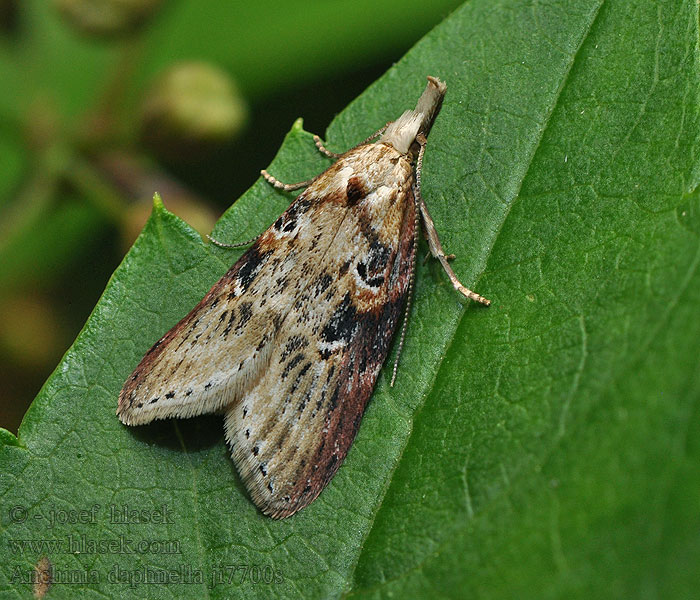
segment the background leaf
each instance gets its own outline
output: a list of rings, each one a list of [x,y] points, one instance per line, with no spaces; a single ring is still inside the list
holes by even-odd
[[[437,28],[331,124],[327,137],[330,148],[345,149],[414,103],[429,73],[447,80],[447,100],[431,134],[423,178],[425,196],[459,276],[494,302],[488,310],[461,303],[435,263],[419,267],[417,295],[396,389],[388,389],[385,369],[348,459],[322,497],[299,515],[278,523],[261,516],[246,497],[223,444],[219,417],[164,423],[136,430],[121,427],[113,413],[121,384],[146,349],[200,298],[238,255],[202,245],[196,233],[160,206],[113,278],[85,328],[27,414],[17,441],[8,433],[0,455],[3,547],[8,549],[0,590],[9,597],[29,595],[29,586],[10,582],[29,573],[41,555],[47,554],[57,568],[95,574],[96,582],[52,587],[53,596],[246,597],[690,597],[700,581],[698,400],[700,213],[697,194],[698,16],[694,3],[588,2],[539,4],[481,1],[468,3]],[[222,219],[214,235],[225,240],[245,239],[264,228],[290,201],[259,181]],[[300,180],[328,164],[314,152],[310,136],[296,126],[269,170],[284,180]],[[13,545],[13,540],[77,540],[146,540],[146,552],[103,553]],[[203,584],[129,587],[139,577],[164,569],[202,569]],[[166,504],[169,524],[110,522],[109,505],[152,510]],[[206,587],[226,566],[255,565],[278,581],[255,584],[238,569],[231,583]],[[87,510],[99,504],[95,523],[52,523],[50,511]],[[179,553],[168,553],[162,540],[177,541]]]

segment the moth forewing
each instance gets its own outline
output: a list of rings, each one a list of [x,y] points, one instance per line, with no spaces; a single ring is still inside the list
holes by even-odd
[[[410,161],[388,146],[378,144],[351,150],[336,163],[343,171],[345,194],[339,199],[348,209],[342,226],[337,231],[322,266],[293,306],[279,333],[267,371],[243,401],[228,407],[225,431],[240,473],[256,504],[273,517],[289,516],[312,501],[328,483],[343,460],[353,440],[404,305],[414,254],[413,233],[415,224]],[[310,200],[320,194],[321,204],[330,201],[322,190],[330,184],[323,175],[303,193]],[[380,180],[369,174],[371,165],[383,165],[377,172],[385,174]]]
[[[415,111],[409,111],[387,126],[378,142],[361,144],[340,156],[335,164],[314,179],[281,216],[254,243],[190,313],[153,346],[127,380],[121,392],[117,414],[130,426],[158,419],[224,411],[226,439],[239,472],[257,507],[274,518],[288,517],[314,500],[334,475],[351,446],[412,287],[419,215],[421,211],[420,176],[414,165],[421,162],[425,139],[445,91],[445,84],[431,77]],[[264,176],[277,187],[285,186],[264,172]]]

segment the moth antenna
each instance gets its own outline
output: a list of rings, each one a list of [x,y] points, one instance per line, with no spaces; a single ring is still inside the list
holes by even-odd
[[[342,154],[335,153],[330,151],[326,149],[322,141],[318,135],[312,135],[316,146],[319,151],[326,156],[333,159],[341,158]]]
[[[261,237],[262,233],[244,242],[238,243],[227,243],[221,242],[212,237],[208,234],[206,234],[207,239],[217,246],[224,248],[238,248],[250,245],[257,241]]]
[[[263,178],[271,185],[276,189],[279,189],[283,191],[292,191],[306,187],[307,187],[313,183],[317,177],[302,182],[291,184],[286,184],[280,181],[263,169],[260,173]]]
[[[432,219],[425,203],[422,197],[421,188],[421,175],[424,152],[427,141],[423,134],[417,134],[416,139],[420,147],[416,165],[416,177],[415,194],[418,201],[428,243],[431,253],[438,259],[453,285],[454,288],[466,297],[485,305],[489,306],[491,302],[487,299],[467,288],[460,282],[448,262],[448,256],[446,256],[442,247]]]
[[[383,134],[392,122],[389,122],[383,126],[383,127],[376,131],[364,140],[349,149],[351,150],[368,143],[375,139]],[[314,135],[314,140],[317,147],[322,153],[331,158],[335,158],[336,159],[340,158],[343,154],[339,154],[328,151],[323,145],[321,141],[319,136]]]
[[[266,181],[276,189],[287,191],[292,191],[310,186],[316,180],[318,176],[302,182],[291,184],[285,184],[270,174],[265,170],[261,170],[261,175]],[[314,135],[313,138],[316,146],[321,153],[330,158],[337,159],[343,155],[332,152],[326,149],[322,141],[318,135]],[[388,123],[351,149],[356,148],[369,142],[383,134],[392,122]]]
[[[271,175],[266,170],[262,170],[261,174],[264,179],[276,189],[287,191],[292,191],[306,187],[312,184],[318,178],[316,177],[302,182],[291,184],[285,184]],[[327,157],[334,159],[340,158],[343,154],[335,153],[327,150],[319,136],[314,134],[313,136],[314,142],[318,150]],[[383,127],[376,131],[367,138],[352,148],[353,149],[370,142],[383,134],[392,122],[388,122]]]
[[[376,131],[364,140],[355,146],[356,147],[370,142],[383,134],[392,122],[391,121],[386,123],[383,127]]]
[[[419,216],[419,210],[418,195],[414,193],[414,225],[413,248],[413,259],[410,270],[406,305],[404,315],[396,358],[394,362],[390,387],[394,386],[395,380],[397,375],[399,360],[404,344],[412,302],[415,284],[415,271],[420,231]]]

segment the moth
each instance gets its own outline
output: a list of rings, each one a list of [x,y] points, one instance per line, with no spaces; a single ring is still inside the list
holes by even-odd
[[[182,320],[153,345],[123,385],[116,414],[126,425],[140,425],[159,419],[224,412],[225,436],[234,462],[251,497],[263,513],[274,518],[288,517],[311,503],[328,484],[348,453],[402,315],[404,319],[397,356],[403,344],[415,275],[416,252],[421,222],[431,253],[438,259],[455,289],[468,298],[487,305],[489,301],[461,285],[450,266],[421,193],[421,171],[427,136],[446,92],[446,84],[431,76],[415,110],[408,110],[360,144],[341,155],[330,153],[315,135],[318,150],[338,160],[311,181],[286,186],[263,170],[262,174],[274,187],[285,190],[307,187]]]

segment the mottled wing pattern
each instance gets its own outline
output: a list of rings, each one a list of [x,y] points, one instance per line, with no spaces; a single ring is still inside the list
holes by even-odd
[[[237,400],[256,385],[268,365],[278,335],[282,332],[285,318],[297,303],[307,282],[314,279],[323,265],[324,258],[347,214],[346,193],[347,180],[334,176],[328,177],[321,193],[300,195],[277,220],[212,288],[193,310],[151,348],[127,380],[120,394],[117,414],[125,424],[136,425],[167,417],[188,417],[217,411]],[[337,163],[326,172],[337,174]]]
[[[326,187],[333,179],[346,182],[342,200],[348,210],[329,247],[312,276],[305,277],[306,287],[298,291],[278,332],[265,369],[258,380],[226,411],[225,432],[235,463],[253,499],[265,514],[278,518],[289,516],[315,499],[335,473],[345,457],[354,438],[405,303],[414,257],[414,239],[417,223],[414,203],[412,166],[407,156],[382,143],[351,150],[334,165],[336,172],[322,174],[306,192],[309,201],[328,199]]]

